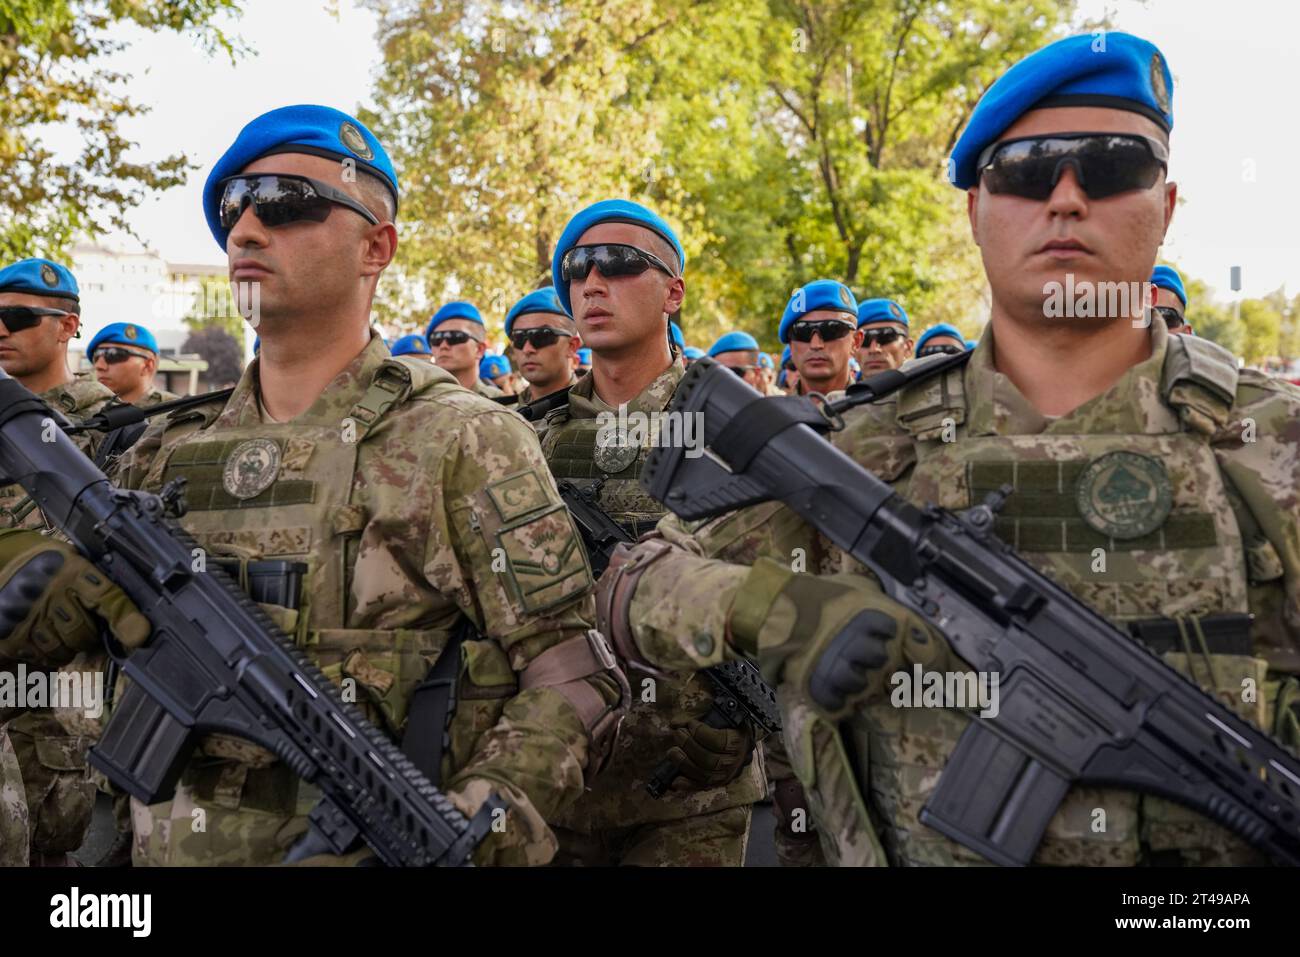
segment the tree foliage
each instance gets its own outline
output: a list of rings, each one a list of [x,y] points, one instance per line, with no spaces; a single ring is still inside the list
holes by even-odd
[[[147,111],[125,93],[131,75],[105,68],[104,58],[127,47],[120,37],[124,25],[189,34],[210,52],[221,51],[233,58],[238,50],[214,22],[220,13],[236,11],[238,0],[0,0],[0,257],[6,261],[32,255],[63,256],[76,238],[100,234],[112,227],[130,232],[124,215],[151,191],[181,184],[193,167],[182,153],[144,163],[127,158],[132,145],[120,132],[121,121]],[[72,162],[59,162],[42,140],[42,130],[54,124],[73,124],[84,142],[80,155]]]

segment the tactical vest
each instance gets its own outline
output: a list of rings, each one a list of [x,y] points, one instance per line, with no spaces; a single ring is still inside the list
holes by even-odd
[[[400,740],[412,692],[446,645],[459,617],[452,609],[436,627],[396,630],[350,628],[352,584],[360,538],[369,518],[364,504],[353,501],[359,455],[375,425],[399,405],[457,387],[434,365],[390,358],[381,365],[369,388],[341,424],[253,423],[212,429],[222,410],[215,407],[172,415],[167,431],[194,430],[173,442],[165,436],[144,484],[153,491],[175,478],[185,478],[187,510],[181,523],[212,559],[237,558],[241,577],[247,577],[250,562],[277,560],[306,565],[297,608],[262,604],[273,619],[361,707],[367,718]],[[318,794],[305,786],[268,752],[240,739],[211,734],[199,746],[207,760],[192,761],[182,781],[200,801],[230,811],[268,812],[223,825],[244,842],[234,863],[275,863],[285,848],[276,846],[286,817],[305,814]],[[488,673],[493,687],[514,679],[503,650],[493,641],[464,642],[462,676],[442,762],[443,779],[470,754],[482,730],[493,726],[515,686],[475,689],[476,675]],[[152,863],[222,863],[223,847],[193,842],[188,849],[167,848],[165,838],[144,853]],[[147,829],[158,834],[158,820],[178,811],[159,805],[146,809],[155,819]],[[245,848],[252,846],[263,853],[250,859]]]
[[[598,504],[635,538],[652,529],[666,511],[665,507],[642,489],[638,479],[650,449],[650,439],[636,447],[625,444],[623,436],[612,429],[602,429],[598,418],[570,418],[562,410],[547,417],[544,449],[548,463],[557,482],[567,479],[580,486],[599,483]]]
[[[1246,620],[1232,635],[1208,636],[1201,625],[1207,616],[1249,612],[1246,549],[1234,504],[1209,443],[1212,433],[1227,423],[1238,385],[1236,363],[1217,346],[1189,337],[1170,337],[1160,387],[1169,422],[1144,434],[1093,432],[1066,434],[1049,429],[1036,435],[970,435],[961,370],[904,388],[897,400],[897,422],[913,441],[917,461],[906,481],[908,499],[960,510],[979,503],[1003,484],[1015,489],[998,517],[997,533],[1035,566],[1116,624],[1161,618],[1174,619],[1173,640],[1158,649],[1166,662],[1198,683],[1241,716],[1269,730],[1265,704],[1266,661],[1252,655]],[[1166,863],[1244,863],[1258,860],[1253,850],[1218,826],[1180,806],[1135,792],[1075,787],[1049,825],[1034,862],[1059,865],[1133,865],[1148,851]],[[868,734],[858,736],[861,766],[870,768],[870,800],[894,824],[883,836],[891,860],[901,865],[983,864],[983,858],[919,823],[918,815],[937,783],[938,773],[970,719],[959,711],[892,706],[887,698],[863,710]]]

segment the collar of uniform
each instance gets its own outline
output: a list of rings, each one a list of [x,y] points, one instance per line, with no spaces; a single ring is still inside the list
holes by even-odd
[[[369,386],[382,363],[390,356],[381,338],[372,329],[369,343],[326,387],[311,406],[292,421],[305,424],[313,422],[339,424],[346,417]],[[245,369],[222,413],[215,424],[222,427],[263,423],[260,409],[258,379],[261,359],[256,357]]]
[[[1150,357],[1128,369],[1110,389],[1055,419],[1044,416],[1023,395],[1009,378],[993,367],[995,348],[992,324],[987,325],[965,371],[964,387],[970,399],[968,427],[971,435],[1029,435],[1043,433],[1081,434],[1096,431],[1097,423],[1104,422],[1107,432],[1153,433],[1178,430],[1177,418],[1160,399],[1160,385],[1169,334],[1162,322],[1151,322],[1149,329],[1152,349]]]
[[[665,410],[670,403],[677,387],[685,372],[678,361],[673,361],[666,370],[654,380],[626,406],[628,412],[652,413]],[[618,412],[617,408],[609,405],[594,395],[593,373],[589,373],[572,386],[569,395],[569,413],[571,418],[596,418],[601,412]]]

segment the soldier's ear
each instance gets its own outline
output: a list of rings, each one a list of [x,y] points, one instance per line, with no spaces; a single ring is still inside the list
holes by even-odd
[[[395,227],[390,221],[366,228],[363,235],[364,249],[363,248],[361,276],[366,277],[377,276],[390,264],[396,253],[398,239]]]

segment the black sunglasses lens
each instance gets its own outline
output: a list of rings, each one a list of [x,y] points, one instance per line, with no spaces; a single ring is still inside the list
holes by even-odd
[[[923,357],[933,355],[946,354],[955,355],[964,352],[964,348],[953,345],[935,345],[933,346],[928,346],[918,352],[918,357]]]
[[[220,217],[223,228],[230,229],[237,223],[245,207],[251,203],[259,220],[268,228],[299,221],[323,222],[327,218],[331,208],[331,201],[320,196],[307,181],[280,176],[237,177],[227,183],[220,207]]]
[[[92,362],[101,358],[109,365],[119,364],[126,361],[131,358],[134,354],[124,349],[110,348],[101,348],[95,352],[92,358]]]
[[[1158,177],[1162,164],[1145,141],[1136,137],[1099,135],[1076,138],[1041,138],[1008,143],[997,151],[991,164],[984,171],[984,183],[991,193],[1008,194],[1041,201],[1050,197],[1065,166],[1072,166],[1090,199],[1102,199],[1125,191],[1150,188]]]
[[[562,262],[561,278],[567,282],[585,279],[594,265],[605,278],[640,274],[652,265],[637,248],[622,244],[599,244],[591,246],[577,247],[567,252]]]
[[[812,341],[814,334],[819,335],[823,342],[835,341],[843,338],[853,331],[854,327],[846,323],[834,321],[824,321],[820,322],[795,322],[791,328],[791,338],[800,342],[807,343]]]
[[[1153,310],[1161,316],[1168,328],[1172,329],[1183,325],[1185,319],[1174,308],[1158,306]]]
[[[525,330],[514,334],[511,339],[512,344],[516,350],[522,351],[528,343],[532,343],[534,349],[543,349],[555,344],[560,338],[556,331],[548,328]]]
[[[44,316],[27,307],[17,306],[0,308],[0,319],[9,333],[13,334],[39,325]]]
[[[462,331],[447,331],[443,332],[434,332],[428,338],[431,345],[436,345],[444,342],[452,346],[460,345],[470,341],[471,337],[469,333]]]
[[[891,330],[868,330],[864,332],[864,340],[863,345],[867,346],[873,341],[883,347],[891,344],[899,339],[901,335],[898,331],[890,329]]]

